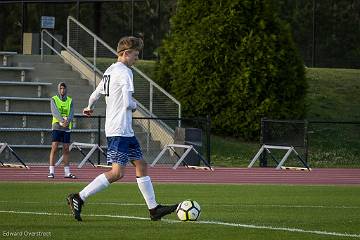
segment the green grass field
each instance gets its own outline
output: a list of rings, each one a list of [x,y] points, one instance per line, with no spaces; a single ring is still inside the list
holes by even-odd
[[[30,237],[25,235],[33,234],[32,239],[215,239],[304,239],[360,239],[360,187],[354,186],[303,186],[281,185],[235,185],[155,184],[155,189],[158,201],[165,204],[170,204],[184,199],[191,198],[199,202],[202,208],[202,214],[199,222],[179,222],[174,214],[157,223],[149,220],[146,206],[135,184],[114,184],[104,191],[93,196],[87,201],[83,210],[83,222],[78,222],[73,219],[65,202],[65,197],[68,193],[80,190],[85,184],[73,183],[19,183],[1,182],[0,187],[1,191],[0,200],[0,239],[22,239]]]

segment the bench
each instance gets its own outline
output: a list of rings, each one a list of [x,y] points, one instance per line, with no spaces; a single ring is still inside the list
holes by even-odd
[[[37,97],[41,97],[42,95],[43,86],[44,87],[51,86],[52,84],[53,83],[37,82],[28,82],[10,81],[0,81],[0,86],[34,86],[36,87],[37,85]],[[4,91],[6,91],[5,89]]]
[[[7,60],[8,57],[11,56],[17,55],[17,52],[1,51],[0,52],[0,56],[3,56],[3,66],[7,66],[8,61]]]
[[[24,82],[25,80],[26,75],[26,71],[33,71],[34,69],[34,67],[18,67],[20,66],[16,67],[2,66],[1,65],[0,70],[7,71],[21,71],[21,82]]]
[[[5,111],[8,112],[10,111],[10,101],[18,101],[22,102],[31,101],[36,101],[37,103],[48,102],[50,105],[50,98],[41,98],[23,97],[16,97],[4,96],[0,96],[0,101],[5,101]]]

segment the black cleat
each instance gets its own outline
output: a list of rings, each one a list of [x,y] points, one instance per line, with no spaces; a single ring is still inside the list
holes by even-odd
[[[67,198],[67,202],[72,212],[72,213],[76,220],[81,221],[82,221],[81,214],[80,216],[82,207],[84,204],[83,200],[80,198],[79,194],[75,193],[77,194],[72,193],[74,194],[69,194]]]
[[[152,221],[156,221],[161,220],[162,217],[166,215],[170,214],[175,211],[178,206],[178,204],[174,204],[176,205],[162,206],[164,205],[158,205],[156,208],[152,209],[149,210],[150,213],[150,217]]]

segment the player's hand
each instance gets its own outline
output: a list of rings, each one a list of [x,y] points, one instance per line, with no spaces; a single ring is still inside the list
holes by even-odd
[[[58,124],[63,127],[67,127],[68,126],[68,122],[67,117],[63,117],[63,121]]]
[[[88,108],[84,108],[83,111],[83,115],[87,116],[91,116],[93,112],[93,110]]]

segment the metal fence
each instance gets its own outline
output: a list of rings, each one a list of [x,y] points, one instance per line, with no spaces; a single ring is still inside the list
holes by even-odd
[[[320,121],[309,121],[308,134],[309,157],[308,160],[313,167],[359,167],[360,163],[360,122]]]
[[[0,142],[9,144],[16,152],[27,164],[38,163],[47,164],[52,140],[51,135],[51,114],[47,113],[38,113],[0,112],[0,119],[1,124],[0,133]],[[177,122],[180,120],[184,129],[197,129],[201,134],[196,148],[204,158],[210,161],[210,122],[206,119],[189,119],[169,118],[133,117],[133,129],[143,151],[144,158],[149,164],[153,161],[166,144],[171,144],[177,141],[177,143],[188,144],[192,139],[177,137],[173,132],[164,130],[161,126],[162,121],[169,120]],[[85,117],[81,115],[75,115],[73,123],[73,128],[71,132],[71,142],[75,142],[97,144],[106,151],[107,145],[104,129],[105,121],[105,117],[101,116]],[[174,164],[179,159],[176,155],[169,153],[158,163],[165,164]],[[99,151],[90,158],[91,161],[106,164],[106,159]],[[70,156],[72,162],[78,162],[84,157],[81,152],[75,149]],[[0,155],[0,160],[5,160],[5,162],[17,161],[8,151]],[[84,153],[88,153],[90,149],[84,149]],[[60,149],[57,158],[62,154]]]
[[[277,120],[263,119],[262,124],[260,145],[265,144],[280,146],[293,146],[299,154],[302,159],[311,167],[358,167],[360,164],[360,122],[311,121],[281,121]],[[271,150],[271,154],[265,153],[260,160],[258,166],[275,167],[285,154],[285,150]],[[290,166],[303,167],[297,156],[292,153],[284,165]],[[256,151],[252,154],[246,156],[245,162],[254,157]]]

